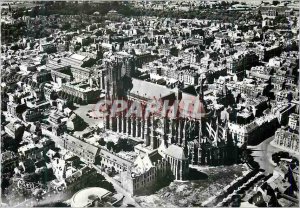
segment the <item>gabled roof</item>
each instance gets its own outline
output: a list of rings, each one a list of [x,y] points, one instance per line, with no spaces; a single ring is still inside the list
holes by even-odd
[[[187,160],[187,158],[184,152],[183,148],[180,147],[176,145],[172,144],[167,148],[166,152],[166,156],[167,155],[180,160]]]
[[[147,153],[144,157],[138,156],[134,163],[134,167],[133,172],[137,173],[138,174],[142,174],[146,172],[152,167],[153,167],[152,161],[150,159]]]
[[[86,56],[83,56],[79,54],[75,54],[75,53],[71,55],[70,58],[80,61],[84,61],[82,60],[86,59]]]
[[[145,81],[136,79],[132,79],[132,87],[129,92],[134,95],[136,95],[149,99],[159,99],[169,95],[173,93],[172,90],[169,89],[161,85],[160,85]]]
[[[153,164],[157,162],[159,159],[161,161],[162,160],[162,156],[157,152],[159,151],[155,151],[155,152],[149,154],[148,156],[150,160]]]

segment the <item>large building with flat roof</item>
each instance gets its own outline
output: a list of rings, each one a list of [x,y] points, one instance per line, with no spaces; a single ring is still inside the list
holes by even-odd
[[[99,98],[101,91],[98,87],[92,86],[88,83],[78,82],[68,82],[70,83],[66,83],[62,84],[62,91],[67,94],[80,99],[84,102],[91,102],[95,101]]]

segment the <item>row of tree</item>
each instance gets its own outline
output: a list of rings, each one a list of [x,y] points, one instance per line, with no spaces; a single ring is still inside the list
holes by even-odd
[[[105,143],[104,138],[102,138],[97,142],[102,146],[106,146],[107,149],[116,153],[120,152],[121,151],[133,151],[133,145],[131,145],[128,141],[128,139],[125,139],[119,138],[118,142],[115,145],[115,143],[111,141],[106,142]]]

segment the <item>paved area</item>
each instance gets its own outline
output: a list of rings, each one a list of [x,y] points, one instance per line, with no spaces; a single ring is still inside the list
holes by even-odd
[[[256,146],[248,146],[249,149],[253,150],[252,156],[253,156],[255,161],[260,165],[260,168],[265,170],[265,175],[271,174],[276,166],[276,165],[272,160],[272,154],[281,151],[281,150],[271,145],[270,142],[275,138],[272,136],[258,145]]]
[[[103,125],[103,119],[101,118],[97,118],[100,116],[96,109],[97,108],[95,104],[90,104],[86,105],[81,105],[75,106],[78,108],[73,111],[78,115],[90,126],[101,125],[99,126]],[[86,115],[89,114],[90,116]],[[93,112],[88,112],[91,111]]]

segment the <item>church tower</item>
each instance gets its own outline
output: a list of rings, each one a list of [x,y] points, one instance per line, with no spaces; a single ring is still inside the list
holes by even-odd
[[[111,99],[117,98],[119,89],[121,87],[120,85],[120,81],[122,77],[122,73],[121,72],[122,68],[120,64],[116,63],[108,62],[110,63],[106,63],[107,71],[106,87],[107,91],[106,90],[107,96]]]

